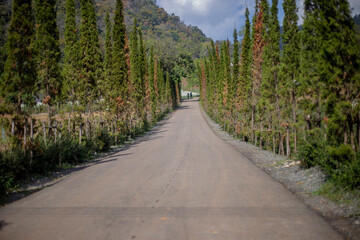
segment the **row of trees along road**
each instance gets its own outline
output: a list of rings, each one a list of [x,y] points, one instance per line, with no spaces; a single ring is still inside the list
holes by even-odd
[[[278,18],[278,0],[273,0],[271,7],[267,0],[257,0],[252,25],[246,8],[246,23],[242,33],[242,44],[238,40],[238,33],[234,29],[233,57],[230,56],[230,41],[225,41],[208,49],[208,55],[198,66],[198,72],[201,85],[201,100],[204,110],[228,131],[244,140],[279,154],[300,159],[305,166],[321,165],[329,175],[351,187],[360,187],[360,76],[359,72],[360,60],[360,46],[359,35],[355,30],[355,24],[350,12],[348,0],[305,0],[304,4],[305,12],[303,26],[298,26],[298,8],[295,0],[284,0],[282,5],[284,10],[283,30],[281,34]]]
[[[0,193],[5,191],[12,182],[27,176],[32,172],[37,173],[47,171],[46,166],[50,164],[54,168],[63,162],[81,158],[76,151],[85,146],[96,146],[94,151],[100,151],[109,145],[109,137],[116,143],[143,132],[172,108],[179,104],[179,84],[164,71],[158,58],[154,51],[146,52],[141,30],[135,20],[133,28],[128,35],[125,27],[122,0],[117,0],[115,14],[113,21],[106,14],[106,39],[104,57],[100,49],[99,37],[93,0],[80,0],[80,16],[77,16],[76,4],[75,0],[67,0],[64,39],[64,52],[60,51],[59,34],[56,22],[55,0],[13,0],[11,21],[8,30],[8,39],[6,45],[7,56],[1,80],[1,117],[2,136],[0,170],[2,176],[0,180]],[[68,154],[50,163],[50,158],[36,162],[40,155],[45,155],[50,145],[64,141],[73,146],[56,145],[60,153]],[[47,111],[47,117],[40,118],[43,114],[35,114],[43,111]],[[78,27],[76,19],[80,17],[81,21]],[[36,98],[42,102],[42,106],[36,103]],[[49,156],[56,155],[54,148]],[[41,165],[36,172],[36,164]]]
[[[177,104],[175,84],[163,70],[159,60],[153,51],[146,53],[141,31],[135,20],[133,30],[128,35],[124,24],[123,5],[122,1],[116,1],[116,11],[113,25],[108,14],[106,16],[106,31],[105,56],[101,53],[100,49],[94,4],[93,0],[81,0],[81,21],[79,29],[76,22],[75,0],[66,1],[65,47],[62,59],[60,50],[59,37],[56,21],[55,0],[37,1],[21,1],[13,0],[13,12],[10,26],[8,30],[7,53],[7,58],[1,84],[2,102],[2,113],[12,114],[6,118],[15,123],[14,135],[23,136],[24,132],[23,124],[32,118],[37,96],[47,108],[47,123],[51,128],[58,119],[55,115],[59,113],[59,109],[66,109],[66,121],[69,131],[74,131],[75,125],[81,126],[84,121],[91,128],[94,121],[103,126],[110,118],[117,122],[119,132],[125,135],[152,122],[156,122],[161,114]],[[87,137],[91,136],[90,130]]]

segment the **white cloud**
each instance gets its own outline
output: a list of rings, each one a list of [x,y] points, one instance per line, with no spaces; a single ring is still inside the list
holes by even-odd
[[[187,24],[197,26],[204,31],[207,36],[211,37],[215,40],[223,40],[229,37],[231,41],[234,25],[239,29],[245,24],[245,16],[244,16],[246,5],[250,11],[250,19],[254,11],[255,4],[255,0],[157,0],[158,5],[164,8],[167,12],[176,14]],[[304,0],[296,0],[297,4],[298,4],[299,24],[303,23],[303,17],[304,8],[303,6]],[[354,8],[352,15],[360,13],[360,0],[350,0],[350,6]],[[283,15],[284,15],[282,8],[282,0],[280,0],[278,4],[280,24],[282,24]],[[271,5],[271,0],[269,0],[269,1]]]

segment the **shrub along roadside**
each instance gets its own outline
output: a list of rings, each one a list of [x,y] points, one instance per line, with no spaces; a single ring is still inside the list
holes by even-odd
[[[109,151],[114,144],[124,144],[127,138],[125,135],[114,135],[105,129],[99,129],[93,138],[88,139],[84,136],[79,144],[78,137],[68,133],[64,133],[61,138],[56,142],[52,139],[48,140],[46,145],[40,135],[35,139],[32,144],[28,143],[25,151],[19,140],[14,138],[12,145],[7,150],[0,152],[0,200],[3,200],[6,194],[16,189],[22,182],[26,181],[32,176],[43,176],[53,171],[84,162],[96,153]],[[165,117],[172,110],[167,110],[157,116],[156,121],[150,124],[145,124],[141,127],[135,127],[131,133],[131,137],[137,137],[143,135],[154,125]],[[129,136],[130,132],[126,135]],[[115,143],[115,137],[117,140]]]
[[[105,130],[99,130],[93,139],[83,139],[82,143],[79,143],[74,137],[69,134],[64,134],[61,139],[56,142],[53,140],[48,141],[46,145],[41,138],[35,139],[32,145],[29,145],[26,150],[14,143],[11,148],[0,153],[0,198],[3,198],[8,192],[17,188],[22,181],[26,180],[35,175],[45,175],[50,172],[55,170],[60,169],[64,166],[72,165],[84,162],[95,153],[100,152],[105,152],[109,150],[113,143],[113,137]]]
[[[360,153],[356,154],[349,144],[342,144],[338,146],[333,146],[323,138],[321,132],[317,131],[310,134],[307,137],[306,141],[299,145],[299,151],[296,157],[303,162],[304,167],[310,167],[319,165],[328,176],[330,181],[335,185],[349,190],[360,189]]]

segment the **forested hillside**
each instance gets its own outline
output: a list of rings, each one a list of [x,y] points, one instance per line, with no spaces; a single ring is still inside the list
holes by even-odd
[[[305,1],[305,16],[303,25],[299,29],[296,1],[284,0],[282,5],[285,15],[282,25],[283,29],[281,34],[278,18],[278,0],[273,0],[272,5],[266,0],[257,0],[254,18],[249,20],[249,11],[246,9],[246,24],[242,43],[238,42],[236,29],[234,33],[234,55],[231,59],[229,40],[218,44],[213,43],[208,55],[198,66],[198,72],[201,83],[201,101],[204,108],[209,115],[222,125],[225,130],[246,141],[279,154],[299,159],[305,167],[320,166],[336,184],[352,189],[360,187],[360,48],[359,36],[347,1]],[[242,53],[237,52],[241,43]],[[279,48],[281,38],[283,47]]]
[[[124,0],[124,6],[125,22],[127,29],[131,29],[136,17],[138,24],[143,33],[144,40],[148,52],[153,45],[155,51],[163,65],[172,77],[179,77],[192,74],[195,67],[192,61],[204,55],[207,46],[209,46],[210,41],[198,27],[185,25],[179,17],[173,14],[168,14],[164,9],[157,6],[154,0],[138,0],[134,1],[128,0]],[[115,12],[115,4],[116,0],[95,0],[95,5],[97,24],[100,36],[100,43],[101,51],[105,52],[105,20],[106,12],[110,13],[110,19],[113,19]],[[65,16],[66,10],[66,0],[56,1],[57,17],[57,21],[60,37],[60,44],[62,50],[64,47]],[[3,30],[8,27],[11,14],[11,4],[12,0],[2,0],[0,3],[0,15],[1,27]],[[75,1],[77,14],[80,15],[80,1]],[[6,31],[0,34],[0,41],[5,41]],[[184,69],[183,62],[189,65],[189,69]],[[76,22],[80,25],[80,18],[77,16]],[[4,61],[4,53],[0,62],[0,66]],[[1,48],[2,52],[5,49]]]

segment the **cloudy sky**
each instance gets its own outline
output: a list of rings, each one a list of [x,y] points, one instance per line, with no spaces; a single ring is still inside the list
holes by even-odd
[[[188,25],[198,26],[207,36],[217,40],[232,39],[232,33],[235,26],[239,30],[245,23],[245,8],[248,7],[250,11],[250,19],[252,19],[255,5],[255,0],[157,0],[157,4],[165,9],[169,13],[175,13]],[[352,14],[360,14],[360,0],[349,0],[350,4],[353,9]],[[282,24],[283,15],[284,15],[282,8],[282,0],[279,0],[279,17]],[[303,0],[297,0],[299,10],[299,14],[301,14]],[[299,22],[302,22],[302,18],[300,18]],[[269,0],[270,4],[271,0]]]

